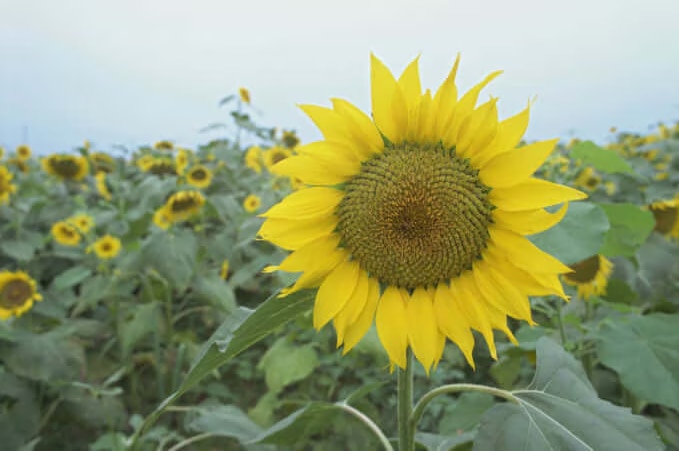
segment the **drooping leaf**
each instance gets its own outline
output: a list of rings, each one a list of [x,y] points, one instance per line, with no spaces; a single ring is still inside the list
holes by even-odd
[[[641,244],[643,244],[653,230],[655,223],[652,213],[641,209],[637,205],[631,204],[599,204],[606,214],[610,223],[610,229],[606,234],[604,244],[599,252],[603,255],[608,257],[623,256],[633,256]]]
[[[11,347],[3,357],[5,365],[16,375],[32,380],[55,383],[77,377],[83,367],[85,360],[83,347],[73,340],[57,336],[50,332],[38,335],[28,335]]]
[[[570,154],[572,158],[582,161],[583,165],[588,165],[599,171],[606,173],[633,173],[632,169],[622,156],[612,150],[603,149],[591,141],[585,141],[577,144],[572,148]]]
[[[120,337],[122,348],[124,355],[129,355],[134,346],[146,336],[153,332],[159,333],[162,322],[161,305],[157,302],[146,303],[134,307],[129,316],[123,319],[120,326]]]
[[[330,428],[336,417],[342,414],[342,410],[340,406],[332,403],[318,402],[312,402],[281,420],[255,437],[251,443],[265,443],[274,444],[282,446],[298,444],[300,439],[309,435],[322,432]]]
[[[237,306],[235,296],[230,284],[215,274],[198,277],[192,287],[195,296],[217,307],[222,311],[229,312],[233,311]]]
[[[646,316],[633,316],[629,322],[606,322],[596,336],[598,340],[597,345],[598,354],[602,364],[616,370],[623,385],[639,399],[667,406],[679,411],[679,316],[659,313]]]
[[[35,247],[32,243],[25,241],[5,241],[0,244],[0,248],[3,253],[21,262],[27,262],[31,260],[35,252]]]
[[[195,265],[195,261],[198,248],[198,241],[195,235],[187,230],[178,230],[175,234],[161,233],[156,233],[152,235],[142,249],[147,265],[154,268],[167,280],[173,285],[181,289],[185,288],[188,284],[193,274]]]
[[[261,433],[262,428],[256,424],[243,412],[237,406],[229,405],[216,405],[196,408],[195,414],[188,419],[186,426],[188,430],[196,432],[209,433],[217,436],[232,437],[242,442],[246,442],[251,440]]]
[[[270,391],[277,393],[289,384],[296,382],[305,378],[312,373],[319,363],[316,353],[311,344],[296,346],[289,342],[285,336],[276,341],[272,347],[266,352],[258,364],[258,368],[264,370],[265,374],[265,379]]]
[[[525,389],[512,392],[515,402],[498,404],[485,413],[475,440],[474,451],[481,451],[502,449],[536,451],[550,450],[643,451],[659,451],[664,449],[651,421],[643,417],[634,415],[628,410],[599,399],[578,361],[550,339],[542,338],[537,343],[537,367],[533,382]]]

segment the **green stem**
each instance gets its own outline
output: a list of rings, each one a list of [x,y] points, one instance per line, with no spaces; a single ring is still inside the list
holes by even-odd
[[[178,443],[171,448],[168,449],[168,451],[177,451],[182,448],[195,442],[209,438],[218,435],[214,433],[204,433],[186,439]]]
[[[557,300],[556,306],[557,312],[557,320],[560,337],[562,346],[566,347],[565,346],[567,340],[563,323],[562,314],[562,310],[561,301]]]
[[[592,380],[593,366],[593,357],[592,352],[583,351],[581,358],[582,363],[587,376],[589,380]],[[589,322],[591,318],[592,310],[590,302],[588,300],[584,300],[585,306],[585,311],[584,322],[585,324]],[[586,345],[586,342],[583,342],[582,345]]]
[[[359,410],[345,403],[338,403],[337,405],[344,410],[356,417],[369,428],[374,433],[381,443],[385,450],[389,451],[393,451],[393,448],[389,440],[382,431],[369,417]]]
[[[408,348],[406,359],[406,367],[404,370],[399,368],[397,376],[397,386],[398,398],[397,413],[399,444],[399,451],[414,451],[414,429],[415,424],[410,421],[413,410],[413,364],[412,351]]]
[[[419,421],[426,407],[436,396],[455,393],[465,391],[474,391],[489,394],[493,396],[505,399],[518,405],[520,400],[514,396],[511,392],[496,388],[482,385],[461,383],[459,384],[450,384],[435,388],[424,395],[417,403],[412,411],[411,420],[411,425],[413,430]]]

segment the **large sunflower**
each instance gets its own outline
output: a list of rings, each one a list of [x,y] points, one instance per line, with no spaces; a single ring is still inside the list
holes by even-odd
[[[211,171],[206,167],[202,165],[196,165],[191,168],[187,173],[187,181],[189,184],[198,188],[205,188],[209,186],[212,180],[213,175]]]
[[[44,171],[61,179],[62,180],[67,180],[80,181],[89,173],[89,164],[87,158],[82,156],[78,156],[61,154],[54,154],[42,159],[42,166]]]
[[[73,225],[68,222],[64,221],[60,221],[52,225],[51,232],[55,240],[60,244],[67,246],[77,246],[81,240],[81,236],[77,228]]]
[[[32,307],[34,301],[38,301],[42,300],[42,296],[37,292],[36,283],[29,275],[22,271],[11,272],[9,271],[0,271],[0,319],[5,320],[12,316],[18,317],[27,311]]]
[[[656,224],[654,230],[663,235],[669,238],[679,238],[679,195],[677,197],[671,200],[665,200],[654,202],[648,207],[654,216]]]
[[[595,255],[570,266],[573,272],[563,275],[564,282],[577,288],[577,293],[580,298],[585,300],[593,296],[599,296],[605,294],[608,281],[614,265],[602,255]]]
[[[199,191],[180,191],[171,195],[166,202],[164,208],[165,215],[170,222],[177,222],[186,220],[198,214],[202,208],[205,202],[204,196]]]
[[[13,194],[16,190],[16,186],[12,183],[13,175],[5,166],[0,166],[0,205],[4,204],[9,202],[11,194]]]
[[[575,189],[531,177],[553,150],[557,140],[539,142],[515,149],[528,125],[529,109],[498,123],[495,97],[475,108],[479,93],[499,72],[491,74],[458,99],[455,80],[459,59],[435,95],[421,89],[417,58],[397,80],[377,58],[371,57],[372,119],[344,100],[332,99],[333,107],[301,106],[323,133],[324,140],[297,148],[299,155],[285,159],[272,168],[275,173],[297,178],[309,186],[292,193],[261,216],[266,218],[259,232],[261,237],[294,252],[271,270],[303,273],[294,285],[281,294],[318,286],[312,321],[318,330],[332,320],[339,343],[347,353],[365,335],[375,318],[377,333],[392,363],[404,368],[409,346],[427,371],[441,359],[446,337],[458,345],[471,365],[474,340],[471,329],[481,331],[493,357],[497,357],[492,329],[501,330],[515,343],[507,324],[507,315],[533,324],[528,296],[554,294],[566,298],[558,276],[571,269],[536,247],[525,236],[550,228],[565,216],[567,203],[553,214],[543,208],[587,197]]]

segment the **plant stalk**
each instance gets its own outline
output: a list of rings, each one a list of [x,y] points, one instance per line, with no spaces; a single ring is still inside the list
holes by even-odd
[[[406,359],[406,369],[398,369],[397,378],[397,390],[398,394],[397,403],[397,415],[399,443],[399,451],[414,451],[415,447],[414,438],[414,423],[410,422],[413,409],[413,362],[412,351],[408,348]]]

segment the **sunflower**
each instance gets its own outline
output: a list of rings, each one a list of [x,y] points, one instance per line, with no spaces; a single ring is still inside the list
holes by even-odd
[[[114,169],[115,164],[113,158],[109,155],[103,152],[94,152],[89,156],[92,169],[95,174],[99,172],[111,173]]]
[[[12,272],[4,270],[0,272],[0,319],[5,320],[12,316],[18,317],[30,309],[35,301],[42,301],[42,296],[37,292],[36,283],[27,273],[20,271]]]
[[[258,173],[261,173],[262,167],[262,149],[257,146],[253,146],[248,149],[245,154],[245,165],[249,168]]]
[[[153,223],[158,227],[164,230],[168,229],[171,224],[170,217],[165,206],[163,206],[155,211],[153,218]]]
[[[89,164],[86,157],[61,154],[55,154],[42,159],[42,166],[44,171],[61,179],[62,180],[67,180],[80,181],[89,173]]]
[[[154,157],[150,154],[146,154],[137,159],[136,164],[139,169],[144,172],[148,172],[154,161]]]
[[[84,234],[85,233],[89,232],[92,227],[93,227],[95,223],[92,217],[86,214],[82,213],[73,216],[67,219],[66,222],[76,227],[78,231]]]
[[[239,88],[239,94],[241,101],[245,103],[250,104],[251,100],[251,98],[249,90],[243,87]]]
[[[273,147],[273,148],[266,150],[263,154],[264,165],[269,169],[275,164],[283,160],[292,156],[292,150],[281,147]]]
[[[211,171],[206,167],[202,165],[198,165],[193,167],[188,171],[187,176],[187,182],[192,185],[198,188],[205,188],[209,186],[212,180],[213,175]]]
[[[25,161],[21,160],[17,158],[9,158],[7,161],[7,165],[13,166],[19,171],[23,173],[28,173],[30,168],[26,160]]]
[[[165,140],[157,142],[156,142],[153,147],[157,150],[171,151],[174,150],[174,145],[171,141]]]
[[[446,337],[458,345],[472,367],[473,329],[481,332],[494,359],[497,355],[492,329],[503,331],[512,342],[517,342],[507,325],[507,315],[533,324],[528,296],[554,294],[566,299],[558,275],[572,270],[538,248],[524,237],[550,228],[565,216],[568,201],[587,197],[573,188],[531,177],[553,150],[558,140],[539,142],[516,149],[528,124],[529,109],[498,123],[495,97],[475,108],[480,91],[500,72],[491,74],[458,99],[455,81],[459,58],[436,94],[421,91],[417,59],[410,64],[398,81],[374,55],[371,62],[372,119],[348,102],[334,98],[332,108],[306,105],[300,108],[319,126],[325,140],[300,147],[297,154],[272,167],[275,174],[298,178],[309,186],[294,192],[266,212],[258,236],[294,253],[266,271],[303,272],[295,284],[281,292],[283,296],[301,289],[319,286],[312,315],[316,330],[332,322],[345,353],[355,346],[375,321],[377,334],[393,365],[405,368],[408,347],[427,371],[441,359]],[[564,204],[557,212],[549,213],[543,207]]]
[[[579,173],[574,182],[575,185],[585,189],[591,191],[597,188],[601,182],[601,176],[597,175],[592,167],[586,167]]]
[[[4,158],[5,154],[5,148],[1,146],[0,147],[0,160]]]
[[[182,175],[189,163],[189,158],[191,151],[183,148],[179,148],[179,149],[175,156],[175,166],[177,175]]]
[[[186,220],[199,213],[205,202],[204,196],[199,191],[180,191],[170,196],[165,205],[166,212],[169,222],[177,222]]]
[[[654,216],[655,220],[655,231],[667,237],[679,238],[679,196],[671,200],[663,200],[652,203],[648,208]]]
[[[81,236],[77,228],[73,225],[65,221],[60,221],[52,225],[51,232],[55,240],[60,244],[67,246],[77,246],[80,242]]]
[[[298,145],[300,141],[295,132],[293,131],[283,131],[282,137],[281,140],[284,146],[290,149],[294,148]]]
[[[251,194],[247,196],[243,202],[243,206],[245,210],[249,213],[253,213],[254,212],[259,208],[261,204],[261,200],[257,195]]]
[[[608,281],[613,268],[612,262],[600,255],[595,255],[570,266],[573,272],[563,275],[563,280],[568,284],[577,287],[577,293],[580,298],[585,300],[593,296],[599,296],[605,294]]]
[[[16,157],[20,160],[25,161],[31,158],[32,152],[31,148],[27,145],[19,145],[16,149],[15,154],[16,152]]]
[[[116,237],[107,234],[97,240],[91,245],[88,247],[87,252],[89,253],[94,251],[98,258],[104,260],[112,259],[119,254],[121,248],[121,244],[120,240]]]
[[[229,270],[229,262],[226,258],[222,263],[220,271],[220,277],[225,280],[228,278]]]
[[[148,172],[157,175],[175,175],[177,172],[174,162],[173,158],[161,157],[154,157],[148,167]]]
[[[96,173],[95,178],[97,191],[103,198],[107,200],[111,200],[112,196],[110,191],[106,182],[106,173],[101,171]]]
[[[9,203],[10,197],[16,190],[16,185],[12,184],[13,174],[4,166],[0,166],[0,205],[3,204]]]

